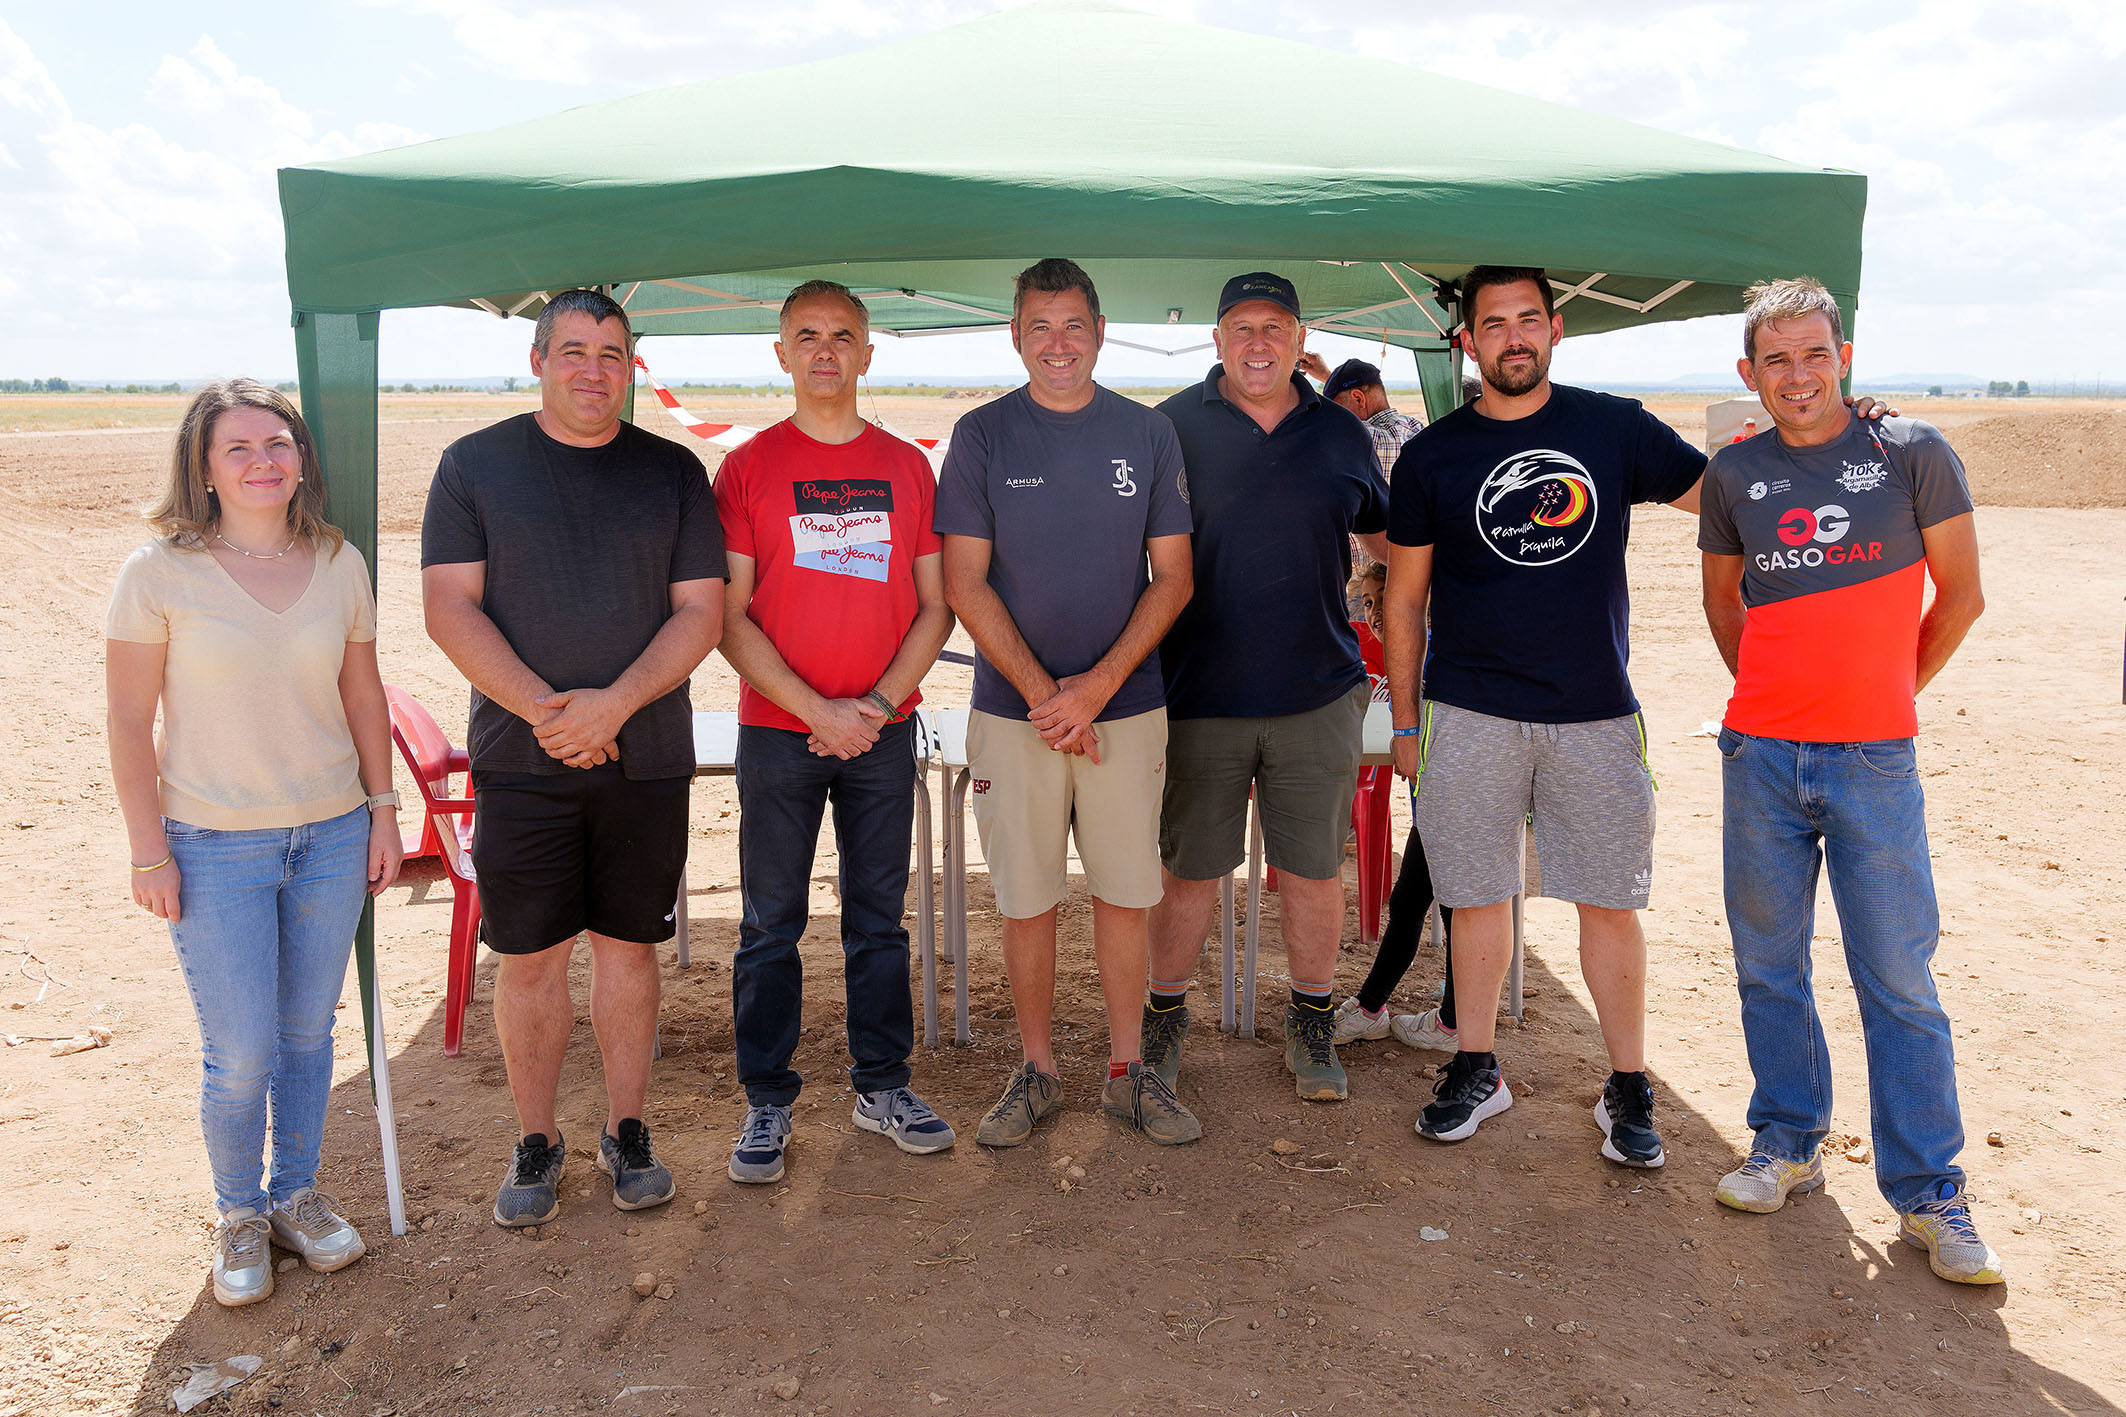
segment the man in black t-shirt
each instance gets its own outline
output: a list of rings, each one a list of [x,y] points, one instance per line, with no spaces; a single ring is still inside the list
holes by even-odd
[[[540,314],[531,355],[542,407],[454,442],[441,458],[423,519],[423,596],[428,633],[473,684],[469,743],[477,823],[473,851],[486,941],[498,955],[494,1015],[521,1129],[493,1214],[501,1226],[537,1225],[556,1215],[565,1148],[555,1117],[556,1089],[573,1015],[567,973],[575,937],[588,931],[593,959],[591,1013],[605,1068],[609,1110],[596,1164],[613,1178],[615,1206],[635,1210],[671,1200],[673,1179],[653,1153],[643,1114],[661,988],[654,945],[669,938],[685,858],[688,792],[695,761],[687,677],[721,636],[725,559],[716,509],[701,462],[690,452],[620,421],[632,370],[631,330],[621,307],[595,290],[557,294]]]

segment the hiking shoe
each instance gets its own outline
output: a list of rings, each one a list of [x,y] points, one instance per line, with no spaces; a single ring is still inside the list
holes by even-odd
[[[516,1227],[540,1224],[553,1219],[559,1211],[558,1187],[565,1165],[564,1143],[558,1133],[550,1145],[542,1132],[523,1137],[514,1149],[513,1158],[497,1194],[493,1217],[498,1226]]]
[[[669,1202],[676,1192],[671,1172],[654,1156],[648,1129],[638,1118],[625,1118],[620,1121],[617,1136],[601,1134],[597,1167],[613,1179],[613,1206],[622,1210],[644,1209]]]
[[[1304,1009],[1288,1003],[1285,1022],[1285,1062],[1295,1078],[1297,1095],[1303,1100],[1340,1101],[1347,1097],[1347,1077],[1334,1048],[1335,1018],[1328,1009]]]
[[[1334,1013],[1335,1025],[1332,1042],[1337,1045],[1358,1041],[1375,1041],[1389,1038],[1391,1034],[1391,1021],[1384,1007],[1379,1013],[1367,1013],[1355,996],[1348,997],[1338,1004]]]
[[[1169,1093],[1176,1093],[1182,1045],[1189,1028],[1189,1013],[1185,1003],[1172,1009],[1156,1010],[1147,1005],[1143,1014],[1141,1030],[1141,1047],[1145,1066],[1158,1075]]]
[[[1198,1140],[1203,1132],[1198,1118],[1180,1103],[1170,1087],[1152,1070],[1133,1060],[1124,1076],[1108,1079],[1103,1092],[1102,1110],[1161,1145],[1174,1145]]]
[[[1662,1142],[1652,1123],[1653,1095],[1651,1084],[1642,1071],[1627,1074],[1613,1071],[1606,1083],[1602,1095],[1593,1109],[1594,1121],[1606,1137],[1600,1151],[1604,1157],[1619,1164],[1644,1169],[1661,1168],[1666,1162]]]
[[[859,1093],[852,1115],[853,1122],[860,1129],[890,1137],[899,1149],[910,1154],[932,1154],[952,1147],[956,1139],[953,1129],[909,1089],[904,1087]]]
[[[728,1176],[737,1183],[766,1184],[778,1181],[784,1176],[784,1153],[792,1128],[790,1106],[769,1104],[749,1107],[740,1136],[735,1144],[728,1167]]]
[[[1459,1142],[1473,1135],[1482,1121],[1512,1107],[1512,1097],[1500,1067],[1479,1068],[1472,1060],[1476,1056],[1459,1050],[1449,1062],[1440,1066],[1434,1090],[1436,1100],[1423,1109],[1415,1126],[1418,1134],[1434,1141]]]
[[[271,1229],[268,1219],[249,1207],[239,1207],[225,1213],[215,1235],[215,1249],[212,1267],[212,1287],[217,1303],[236,1308],[269,1298],[274,1289],[274,1272],[268,1243]]]
[[[1441,1010],[1436,1007],[1417,1014],[1401,1014],[1393,1017],[1390,1025],[1393,1036],[1407,1046],[1420,1050],[1453,1053],[1459,1050],[1458,1029],[1441,1025],[1440,1018]]]
[[[1935,1198],[1925,1201],[1900,1217],[1900,1237],[1908,1244],[1928,1251],[1932,1272],[1945,1280],[1967,1284],[2001,1284],[2004,1280],[2000,1258],[1979,1236],[1970,1215],[1966,1197],[1954,1182],[1942,1181]]]
[[[999,1147],[1015,1146],[1027,1140],[1037,1122],[1061,1106],[1062,1090],[1058,1077],[1041,1073],[1029,1059],[1015,1072],[1002,1097],[979,1122],[976,1139],[980,1145]]]
[[[1741,1165],[1721,1178],[1714,1197],[1718,1203],[1740,1211],[1767,1214],[1781,1210],[1790,1194],[1804,1194],[1820,1189],[1824,1183],[1820,1153],[1805,1163],[1791,1162],[1760,1151],[1754,1151]]]
[[[300,1254],[308,1268],[325,1274],[346,1267],[363,1256],[366,1247],[360,1235],[345,1217],[340,1204],[334,1197],[313,1188],[303,1188],[272,1209],[269,1215],[272,1238],[286,1248]]]

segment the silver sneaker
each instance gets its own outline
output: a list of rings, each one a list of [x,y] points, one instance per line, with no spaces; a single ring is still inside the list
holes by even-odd
[[[911,1090],[903,1087],[858,1093],[851,1120],[860,1129],[889,1137],[901,1151],[912,1154],[930,1154],[949,1149],[955,1142],[955,1131]]]
[[[1763,1152],[1754,1151],[1741,1165],[1721,1178],[1715,1193],[1715,1201],[1729,1208],[1750,1213],[1769,1214],[1782,1208],[1790,1194],[1806,1194],[1822,1187],[1824,1183],[1820,1153],[1805,1163],[1790,1162]]]
[[[1394,1016],[1390,1022],[1390,1030],[1397,1040],[1414,1049],[1451,1053],[1459,1051],[1458,1029],[1443,1027],[1440,1022],[1440,1010],[1436,1007],[1417,1014],[1402,1014]]]
[[[365,1242],[344,1215],[337,1199],[313,1188],[303,1188],[272,1210],[269,1218],[274,1241],[300,1255],[310,1269],[325,1274],[351,1265],[365,1254]]]
[[[1379,1014],[1368,1014],[1354,995],[1346,998],[1337,1005],[1335,1012],[1335,1030],[1332,1041],[1337,1046],[1356,1041],[1376,1041],[1391,1038],[1391,1021],[1384,1008]]]
[[[238,1307],[265,1300],[274,1290],[274,1276],[269,1243],[271,1228],[268,1219],[249,1207],[238,1207],[226,1213],[216,1232],[211,1284],[217,1302],[227,1307]]]
[[[734,1146],[726,1172],[733,1181],[748,1184],[768,1184],[781,1180],[785,1169],[784,1155],[792,1129],[791,1108],[785,1105],[767,1104],[749,1107],[740,1135]]]
[[[1928,1251],[1932,1272],[1945,1280],[1967,1284],[1990,1285],[2005,1282],[2000,1257],[1979,1237],[1969,1213],[1967,1198],[1952,1182],[1943,1181],[1936,1196],[1901,1216],[1899,1237],[1908,1244]]]

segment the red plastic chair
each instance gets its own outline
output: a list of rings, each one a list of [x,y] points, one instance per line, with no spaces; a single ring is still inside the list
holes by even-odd
[[[471,850],[474,805],[467,776],[467,797],[450,796],[451,775],[469,770],[467,752],[450,744],[429,712],[410,695],[387,683],[385,688],[391,718],[393,739],[418,788],[425,809],[420,853],[438,855],[453,886],[454,900],[446,978],[444,1053],[453,1058],[461,1051],[464,1013],[472,988],[481,914]]]

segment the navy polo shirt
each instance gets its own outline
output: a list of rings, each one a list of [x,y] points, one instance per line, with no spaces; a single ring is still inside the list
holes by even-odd
[[[1320,709],[1367,681],[1356,636],[1346,614],[1345,587],[1351,571],[1349,535],[1386,529],[1389,497],[1366,424],[1294,374],[1298,405],[1269,433],[1220,393],[1223,365],[1214,365],[1204,380],[1159,404],[1179,436],[1189,489],[1193,529],[1194,594],[1160,646],[1169,718],[1279,717]]]

